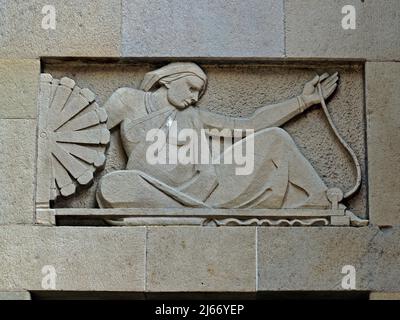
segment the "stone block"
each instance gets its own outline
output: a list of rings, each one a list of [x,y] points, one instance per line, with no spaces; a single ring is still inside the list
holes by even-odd
[[[332,227],[291,228],[277,227],[259,227],[257,238],[253,227],[149,227],[146,240],[146,227],[70,227],[2,226],[0,230],[0,291],[27,290],[34,292],[47,292],[49,297],[52,290],[43,290],[42,283],[45,266],[53,266],[56,273],[55,291],[141,292],[156,293],[202,292],[249,293],[268,291],[317,291],[344,292],[341,283],[344,276],[341,269],[346,265],[354,266],[356,273],[356,291],[369,291],[386,294],[400,291],[400,252],[398,245],[400,238],[400,228],[380,229],[376,227],[354,228]]]
[[[34,196],[35,174],[36,144],[36,120],[10,119],[0,119],[0,187],[0,224],[8,224],[33,223],[34,207],[33,202]]]
[[[31,300],[31,296],[29,292],[27,291],[1,291],[0,294],[0,300]]]
[[[351,228],[341,227],[331,227],[327,228],[258,228],[258,291],[293,291],[314,291],[318,290],[329,291],[346,291],[342,286],[342,280],[349,272],[342,273],[342,268],[349,265],[355,268],[355,290],[390,291],[397,291],[400,287],[400,271],[398,267],[400,260],[400,251],[398,245],[400,238],[400,228],[391,228],[383,231],[376,227]]]
[[[235,0],[227,2],[222,0],[208,1],[152,0],[148,1],[136,0],[123,0],[122,15],[122,56],[155,57],[282,57],[284,50],[284,33],[283,0],[253,0],[244,2]]]
[[[221,228],[209,227],[149,227],[147,239],[147,270],[146,291],[153,292],[254,292],[256,287],[255,227],[225,227]]]
[[[42,286],[43,277],[55,271],[55,291],[122,291],[143,292],[145,275],[145,227],[131,228],[73,227],[6,226],[0,228],[0,289],[7,290],[26,288],[31,291],[44,290]]]
[[[307,0],[303,1],[293,0],[287,0],[285,4],[286,22],[286,53],[287,57],[349,58],[383,59],[387,60],[400,59],[400,21],[398,14],[400,7],[400,2],[396,0],[378,1],[355,1],[351,2],[344,0]],[[342,28],[342,19],[346,16],[342,12],[342,8],[349,4],[354,6],[356,11],[356,30]]]
[[[396,225],[400,224],[400,138],[399,132],[400,124],[400,99],[398,95],[398,89],[400,85],[400,63],[366,63],[366,90],[367,122],[369,182],[369,210],[371,223],[379,225]]]
[[[40,68],[40,64],[39,60],[9,60],[0,60],[0,118],[36,118],[37,112],[37,105],[38,87]]]
[[[371,292],[370,295],[370,300],[400,300],[400,292]]]
[[[72,56],[111,57],[120,55],[120,41],[121,9],[120,0],[102,0],[88,1],[70,0],[66,1],[58,0],[49,2],[45,0],[26,1],[22,0],[15,1],[1,0],[0,5],[2,9],[0,13],[0,57],[22,57],[27,58],[49,56]],[[55,29],[42,29],[43,18],[47,22],[48,11],[44,10],[45,14],[41,13],[45,5],[52,5],[55,10]]]

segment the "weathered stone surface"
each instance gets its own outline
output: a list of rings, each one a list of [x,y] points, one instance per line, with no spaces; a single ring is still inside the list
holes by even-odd
[[[256,283],[256,274],[255,235],[256,229],[252,227],[235,228],[227,227],[222,228],[204,227],[148,227],[147,246],[146,291],[153,292],[161,291],[162,292],[180,291],[203,292],[207,291],[222,292],[233,292],[237,291],[246,292],[255,291]]]
[[[367,63],[366,68],[366,84],[367,90],[366,94],[367,112],[368,159],[369,173],[369,210],[371,222],[378,225],[393,225],[400,224],[400,137],[399,133],[400,123],[400,99],[398,93],[400,82],[399,76],[400,72],[400,63]]]
[[[365,218],[367,213],[366,204],[365,147],[363,89],[363,67],[357,64],[339,64],[307,65],[289,64],[288,66],[264,64],[258,65],[228,65],[220,66],[209,64],[201,65],[208,77],[208,88],[199,103],[200,108],[236,117],[245,117],[250,115],[260,106],[282,101],[300,94],[304,84],[318,73],[339,71],[339,86],[333,97],[328,103],[328,107],[339,132],[355,151],[361,163],[363,175],[363,183],[360,191],[347,204],[359,216]],[[329,187],[339,187],[347,191],[355,182],[354,166],[334,136],[320,107],[313,107],[282,127],[291,135],[299,148]],[[146,64],[107,65],[91,64],[59,64],[55,62],[45,65],[45,71],[51,73],[54,77],[71,76],[82,86],[87,87],[97,94],[97,100],[101,107],[118,87],[139,87],[144,75],[160,65]],[[106,169],[97,176],[93,186],[80,192],[82,193],[69,199],[59,201],[56,207],[95,207],[95,191],[100,177],[112,171],[125,169],[127,160],[122,147],[118,130],[113,130],[107,156]]]
[[[56,290],[70,291],[144,291],[145,271],[145,228],[120,228],[46,227],[8,226],[0,228],[0,290],[8,290],[25,288],[29,290],[43,290],[42,285],[43,274],[42,270],[44,266],[54,266],[56,273]]]
[[[6,59],[4,60],[0,60],[0,118],[36,118],[37,112],[37,101],[40,65],[39,60],[20,60],[16,59],[10,60]]]
[[[124,0],[122,10],[122,56],[185,57],[279,57],[283,56],[284,46],[283,0],[254,0],[245,2],[239,1],[207,1],[153,0],[149,1],[133,0]]]
[[[381,231],[376,227],[353,228],[335,227],[327,228],[258,228],[258,291],[279,290],[322,290],[329,291],[344,290],[341,285],[344,276],[341,272],[343,266],[350,265],[355,267],[356,275],[356,290],[396,291],[400,286],[400,271],[398,267],[400,260],[400,250],[398,246],[400,239],[400,229],[386,229]]]
[[[354,265],[356,272],[356,291],[374,291],[380,293],[399,292],[400,286],[400,250],[398,246],[400,238],[400,228],[380,229],[375,227],[355,228],[332,227],[318,228],[304,228],[260,227],[256,238],[256,227],[148,227],[146,240],[146,227],[48,227],[26,226],[2,226],[0,230],[0,291],[22,290],[42,291],[43,266],[54,266],[56,273],[56,291],[181,292],[255,292],[258,281],[257,291],[295,290],[300,291],[342,291],[341,282],[344,276],[341,272],[344,265]]]
[[[65,56],[89,56],[93,57],[114,56],[120,56],[120,41],[121,9],[120,0],[102,0],[88,1],[70,0],[66,1],[58,0],[49,2],[45,0],[26,1],[22,0],[15,1],[1,0],[0,5],[2,9],[0,13],[0,56],[16,57]],[[42,14],[42,8],[46,5],[53,5],[56,12],[56,30],[50,29],[46,30],[42,28],[42,20],[46,14]]]
[[[370,295],[370,300],[400,300],[400,292],[371,292]]]
[[[35,177],[36,137],[36,120],[8,119],[0,119],[0,187],[0,224],[19,223],[32,223],[34,211],[33,205]]]
[[[31,296],[29,292],[27,291],[1,291],[0,294],[0,300],[31,300]]]
[[[400,59],[400,21],[399,16],[400,2],[396,0],[378,1],[355,1],[351,2],[344,0],[333,1],[329,0],[307,0],[303,1],[287,0],[285,4],[286,22],[286,55],[290,57],[347,58],[390,59]],[[354,6],[356,10],[356,30],[343,30],[342,25],[342,19],[346,15],[342,13],[342,8],[349,4]]]

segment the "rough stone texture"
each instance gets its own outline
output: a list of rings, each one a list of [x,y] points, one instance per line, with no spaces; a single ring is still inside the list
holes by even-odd
[[[253,0],[244,2],[236,0],[227,2],[223,0],[209,1],[152,0],[148,1],[136,0],[123,0],[122,15],[122,56],[183,57],[282,57],[284,50],[284,33],[283,0]]]
[[[367,63],[366,68],[367,104],[367,121],[369,180],[369,202],[371,223],[379,225],[393,225],[400,224],[400,138],[399,134],[400,122],[400,114],[398,89],[400,85],[400,63]]]
[[[3,291],[1,292],[0,293],[0,300],[31,300],[31,296],[29,292],[27,291]]]
[[[38,87],[40,68],[40,64],[39,60],[17,60],[0,60],[0,118],[36,118],[37,112],[37,105]]]
[[[8,226],[0,228],[0,289],[5,290],[19,289],[24,288],[28,290],[42,290],[42,268],[47,265],[53,265],[57,273],[56,282],[56,290],[107,291],[144,291],[145,267],[145,228],[107,228],[57,227]]]
[[[242,292],[255,291],[256,285],[255,277],[256,267],[255,228],[250,227],[236,228],[227,227],[223,228],[193,227],[149,227],[147,239],[146,290],[156,292],[184,291],[199,292],[211,291],[218,292],[232,292],[237,291]]]
[[[342,267],[346,265],[353,265],[356,270],[356,290],[397,291],[400,285],[400,271],[398,267],[400,260],[400,253],[398,245],[400,237],[400,229],[393,228],[381,230],[376,227],[352,228],[333,227],[329,228],[258,228],[258,291],[269,290],[323,290],[328,291],[343,290],[340,283],[345,275],[341,273]]]
[[[305,83],[317,73],[340,71],[339,88],[328,104],[334,122],[345,139],[355,151],[361,163],[363,172],[363,184],[359,193],[346,204],[360,217],[366,217],[365,151],[363,87],[363,67],[357,64],[295,65],[297,64],[279,65],[260,64],[262,65],[200,65],[208,75],[209,84],[206,92],[198,104],[202,108],[208,108],[214,112],[236,116],[248,116],[259,106],[280,101],[300,94]],[[329,187],[341,187],[347,189],[351,187],[355,180],[354,166],[335,138],[320,107],[314,107],[285,125],[284,129],[289,132],[302,152],[314,167]],[[118,65],[114,64],[98,65],[94,64],[80,65],[51,63],[45,65],[45,71],[56,77],[68,76],[76,80],[79,85],[90,89],[97,94],[97,100],[101,107],[115,89],[126,86],[137,88],[146,72],[153,70],[164,64]],[[58,202],[57,207],[95,207],[95,192],[99,178],[110,171],[125,169],[126,159],[120,141],[118,132],[113,130],[105,170],[98,175],[92,187],[69,199]]]
[[[370,294],[370,300],[400,300],[400,292],[373,292],[371,293]]]
[[[42,266],[51,265],[57,270],[56,291],[147,292],[216,292],[295,291],[342,291],[341,282],[344,275],[341,271],[344,265],[353,265],[356,269],[356,290],[391,293],[400,291],[400,250],[398,245],[400,237],[400,227],[380,229],[376,227],[353,228],[333,227],[308,228],[260,227],[122,227],[49,227],[27,226],[2,226],[0,232],[0,291],[42,291]]]
[[[32,223],[34,211],[33,203],[35,180],[36,137],[36,120],[10,119],[0,119],[0,187],[0,224],[7,224]]]
[[[66,1],[60,0],[51,1],[41,0],[28,1],[22,0],[13,1],[9,0],[1,0],[0,5],[2,9],[0,13],[0,56],[16,57],[65,56],[83,56],[100,57],[119,56],[121,39],[120,33],[121,27],[121,0],[100,0],[90,1],[70,0]],[[41,13],[43,6],[52,4],[56,11],[56,30],[43,30],[42,25],[42,20],[45,15]]]
[[[346,0],[306,0],[302,1],[294,0],[286,0],[285,4],[286,24],[286,53],[287,57],[359,58],[395,60],[400,60],[400,20],[399,16],[400,4],[399,0],[371,1],[356,1],[350,2]],[[343,30],[342,25],[342,20],[345,15],[342,12],[342,7],[351,4],[356,8],[356,30]]]

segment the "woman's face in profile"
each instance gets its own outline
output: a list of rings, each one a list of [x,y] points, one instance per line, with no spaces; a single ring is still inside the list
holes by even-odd
[[[168,101],[173,105],[179,109],[184,109],[189,106],[195,104],[199,100],[200,94],[203,88],[204,84],[203,80],[196,76],[187,76],[173,81],[166,85],[168,89],[167,94]]]

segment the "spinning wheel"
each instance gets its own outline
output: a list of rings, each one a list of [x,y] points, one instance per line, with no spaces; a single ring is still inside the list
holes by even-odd
[[[94,93],[89,90],[78,87],[72,79],[65,77],[60,80],[55,79],[49,74],[42,74],[39,101],[40,114],[39,121],[39,158],[38,179],[47,180],[46,186],[49,200],[54,200],[60,195],[66,197],[75,193],[78,186],[89,184],[93,179],[94,172],[103,166],[106,160],[105,151],[110,139],[110,135],[105,123],[107,119],[107,115],[104,109],[100,108],[96,102]],[[39,190],[39,195],[46,193],[46,190]]]

